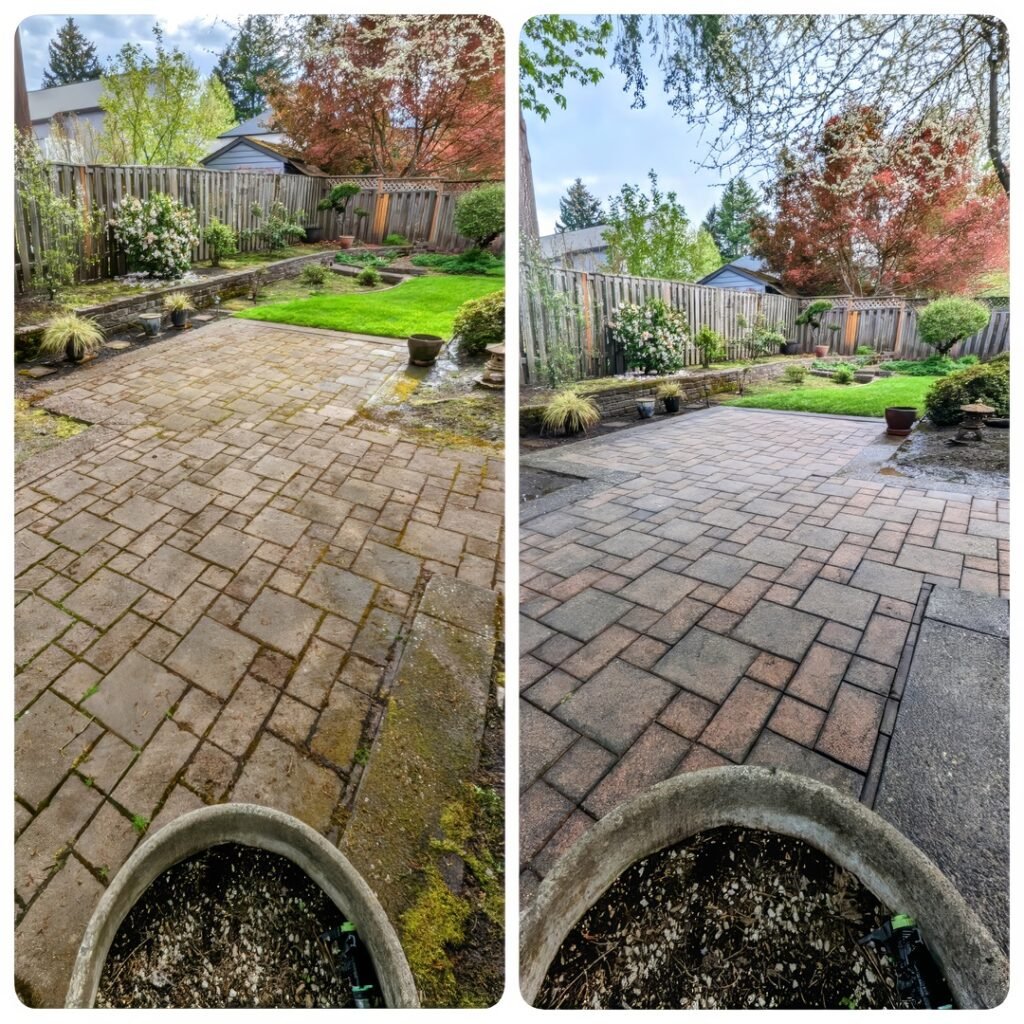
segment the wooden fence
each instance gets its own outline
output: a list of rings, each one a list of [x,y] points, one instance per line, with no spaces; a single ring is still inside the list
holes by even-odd
[[[816,344],[828,344],[833,354],[852,355],[859,346],[867,345],[878,351],[896,351],[901,358],[918,359],[934,351],[917,338],[916,310],[928,300],[832,296],[833,308],[823,319],[819,331],[795,325],[796,317],[814,298],[769,295],[674,281],[552,268],[524,270],[520,291],[520,350],[521,378],[524,383],[543,382],[545,368],[558,363],[564,375],[582,379],[622,373],[627,369],[622,352],[607,324],[619,305],[659,298],[685,314],[692,337],[701,326],[709,326],[725,338],[727,359],[747,358],[751,352],[743,323],[753,324],[761,315],[809,354]],[[1009,347],[1009,300],[985,300],[994,308],[987,328],[953,348],[953,355],[973,353],[985,359]],[[702,353],[691,343],[684,350],[684,366],[699,365]]]
[[[100,212],[104,223],[115,216],[117,205],[125,198],[163,192],[195,210],[201,230],[216,217],[239,233],[242,251],[261,247],[257,235],[247,234],[260,226],[252,214],[253,203],[258,203],[266,216],[274,202],[281,202],[292,215],[304,211],[304,224],[318,227],[327,239],[350,233],[364,243],[377,244],[393,233],[443,252],[465,249],[471,242],[456,232],[453,219],[456,199],[463,192],[485,182],[452,182],[435,179],[388,179],[372,176],[333,179],[289,174],[168,167],[56,164],[51,168],[55,190]],[[46,246],[35,210],[23,204],[15,193],[16,288],[24,292],[35,287],[36,259]],[[79,280],[86,281],[116,277],[128,272],[125,256],[111,229],[107,227],[84,242],[80,255]],[[343,220],[334,212],[315,209],[331,186],[341,181],[352,181],[362,189],[349,203]],[[202,239],[193,251],[193,262],[208,259],[211,253]]]

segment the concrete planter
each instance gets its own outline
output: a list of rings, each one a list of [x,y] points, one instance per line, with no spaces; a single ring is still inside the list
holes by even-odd
[[[415,984],[399,941],[377,898],[346,858],[319,834],[295,818],[267,807],[245,804],[227,804],[203,808],[180,817],[140,845],[117,874],[92,914],[78,953],[65,1003],[68,1008],[92,1008],[109,948],[124,918],[149,886],[159,875],[180,861],[214,845],[231,841],[282,855],[298,866],[354,921],[376,967],[382,994],[388,1007],[418,1007]]]
[[[445,343],[444,339],[438,336],[427,334],[412,334],[407,339],[407,344],[409,355],[409,363],[418,366],[428,366],[433,365]]]
[[[547,876],[521,920],[520,963],[522,995],[533,1005],[552,960],[572,927],[627,867],[647,856],[705,830],[730,825],[767,830],[803,840],[854,874],[884,905],[916,918],[960,1008],[991,1008],[1004,1001],[1008,985],[1008,963],[982,922],[951,884],[924,854],[878,815],[850,797],[810,778],[764,768],[729,767],[682,774],[659,784],[613,810],[576,843]]]

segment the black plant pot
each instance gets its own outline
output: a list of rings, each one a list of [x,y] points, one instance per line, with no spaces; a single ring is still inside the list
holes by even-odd
[[[782,354],[787,355],[797,355],[800,351],[800,344],[796,341],[787,341],[782,346]]]
[[[305,233],[303,241],[310,243],[315,243],[321,241],[323,236],[323,228],[318,225],[306,225],[304,228]]]
[[[677,396],[673,397],[667,397],[663,399],[664,406],[666,413],[678,413],[680,406],[680,398]]]
[[[173,326],[177,329],[184,329],[188,323],[188,310],[180,309],[171,310],[171,318]]]

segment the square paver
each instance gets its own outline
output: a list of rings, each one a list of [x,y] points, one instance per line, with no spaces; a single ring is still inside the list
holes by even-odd
[[[174,598],[178,598],[207,567],[207,563],[168,544],[163,544],[144,560],[131,574],[133,578],[162,593]]]
[[[758,537],[738,552],[739,557],[749,559],[755,562],[768,564],[783,568],[788,567],[801,553],[803,549],[800,544],[764,537]]]
[[[850,581],[850,586],[914,604],[919,595],[923,579],[922,573],[870,560],[862,560]]]
[[[360,621],[373,596],[375,584],[353,573],[322,562],[313,571],[299,592],[299,597],[308,602],[356,623]]]
[[[273,455],[268,453],[252,466],[252,472],[257,474],[283,483],[288,481],[302,468],[300,463]]]
[[[722,701],[758,654],[756,649],[731,639],[695,626],[654,665],[654,671],[693,692],[716,702]]]
[[[885,698],[881,695],[844,683],[837,694],[821,732],[817,745],[817,749],[838,761],[862,772],[866,772],[870,764],[885,704]]]
[[[815,579],[797,603],[795,608],[856,628],[862,629],[866,626],[877,601],[877,595],[854,587],[822,579]]]
[[[733,630],[733,637],[786,659],[799,662],[803,658],[824,621],[816,616],[762,599]]]
[[[625,587],[618,591],[618,596],[633,602],[665,613],[697,586],[694,580],[655,567],[647,571]]]
[[[902,568],[934,575],[945,576],[959,579],[963,566],[964,556],[958,552],[946,551],[907,543],[904,544],[896,561],[896,566]]]
[[[295,657],[300,654],[323,614],[321,610],[285,594],[266,588],[260,592],[253,604],[246,611],[238,625],[239,630],[258,639],[264,643]]]
[[[257,537],[244,533],[230,527],[218,524],[211,529],[202,540],[191,549],[194,554],[208,561],[235,571],[239,570],[261,545],[261,540]]]
[[[274,508],[265,508],[246,526],[245,531],[260,538],[289,548],[296,543],[310,524],[308,520]]]
[[[255,656],[258,646],[254,641],[209,618],[204,615],[164,662],[168,667],[218,697],[226,698]]]
[[[115,530],[115,525],[86,511],[81,511],[50,532],[48,539],[72,550],[78,553],[84,553]]]
[[[146,743],[164,720],[167,711],[180,698],[186,687],[184,681],[136,651],[129,651],[114,669],[101,681],[97,690],[83,701],[82,706],[130,744],[140,747]]]
[[[737,584],[756,564],[752,561],[715,551],[710,551],[699,558],[686,569],[686,574],[699,580],[730,588]]]
[[[63,605],[75,615],[97,626],[106,629],[141,596],[147,591],[141,584],[103,567],[63,599]]]
[[[171,510],[170,506],[141,496],[136,495],[109,512],[109,518],[121,525],[140,533],[158,521]]]
[[[655,720],[677,691],[673,685],[625,662],[613,660],[610,664],[555,708],[553,713],[558,719],[618,754],[624,753],[644,730]]]
[[[186,480],[179,483],[162,495],[161,501],[166,504],[193,514],[198,513],[217,497],[217,492],[211,489]]]
[[[422,564],[420,559],[390,546],[366,540],[352,568],[354,572],[384,585],[410,594],[415,588],[420,575]]]
[[[209,481],[209,486],[214,489],[238,497],[244,497],[261,482],[261,477],[247,471],[231,467],[224,469]]]
[[[709,528],[705,523],[691,521],[683,519],[675,519],[655,527],[652,532],[657,537],[674,541],[685,544],[689,543],[706,533]]]
[[[616,596],[588,588],[542,618],[543,624],[584,642],[591,640],[633,607],[630,603]]]

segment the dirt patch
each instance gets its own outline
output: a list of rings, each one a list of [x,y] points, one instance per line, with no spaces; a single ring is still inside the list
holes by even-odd
[[[970,491],[985,487],[1007,487],[1009,474],[1010,429],[986,428],[983,443],[951,444],[956,437],[957,427],[939,428],[924,421],[918,425],[904,444],[895,452],[891,462],[892,469],[901,475],[913,478],[925,476],[931,479],[959,485]]]
[[[546,1008],[905,1008],[897,989],[895,963],[883,949],[858,944],[858,939],[877,928],[890,914],[855,877],[803,842],[767,832],[729,827],[707,831],[640,861],[624,872],[567,936],[547,975],[536,1005]]]
[[[353,1005],[351,986],[342,969],[341,940],[322,934],[341,925],[345,916],[295,864],[280,855],[230,843],[208,849],[175,865],[153,883],[125,919],[111,947],[99,986],[96,1007],[182,1008],[267,1007],[345,1008]],[[379,993],[379,985],[371,969],[369,981]]]

